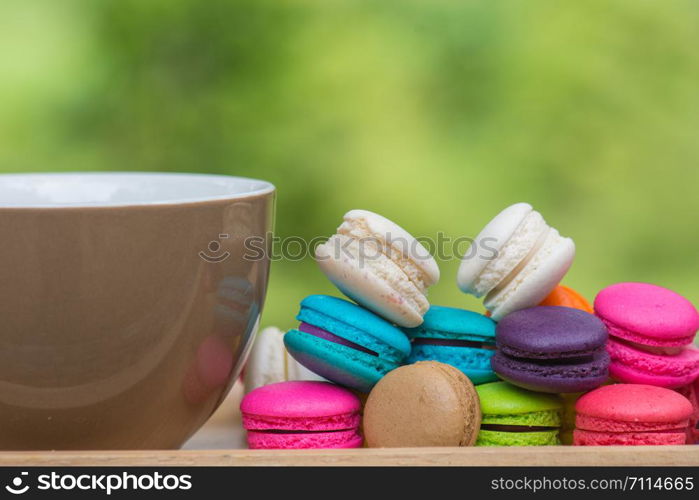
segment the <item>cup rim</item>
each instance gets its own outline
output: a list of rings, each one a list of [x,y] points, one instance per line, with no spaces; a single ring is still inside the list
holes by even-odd
[[[146,171],[131,172],[126,171],[108,171],[104,172],[43,172],[21,173],[0,173],[0,210],[47,209],[57,210],[64,209],[89,208],[146,207],[180,206],[230,200],[236,200],[267,195],[274,192],[277,188],[271,183],[264,180],[239,176],[201,173],[150,172]],[[189,182],[208,182],[224,191],[216,194],[162,198],[155,197],[151,200],[123,201],[106,200],[100,201],[35,202],[15,203],[2,199],[2,189],[5,184],[12,181],[19,182],[32,179],[39,181],[44,180],[48,181],[63,178],[78,181],[82,178],[89,178],[96,179],[110,177],[123,179],[128,178],[147,180],[167,179],[169,181],[180,180],[184,183]],[[241,189],[241,184],[248,184]]]

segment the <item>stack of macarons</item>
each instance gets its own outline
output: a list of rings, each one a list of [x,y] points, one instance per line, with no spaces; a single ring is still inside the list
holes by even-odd
[[[404,364],[411,352],[411,342],[401,328],[414,328],[422,324],[430,306],[426,296],[428,287],[439,281],[439,269],[434,259],[418,240],[401,227],[382,216],[365,210],[352,210],[346,213],[336,233],[316,248],[316,259],[321,269],[335,286],[351,301],[325,295],[312,295],[303,299],[297,318],[301,325],[285,334],[284,342],[290,354],[304,366],[328,380],[367,394],[377,382],[390,371]]]
[[[404,229],[378,214],[359,209],[347,212],[336,233],[315,251],[319,267],[346,298],[312,294],[301,300],[297,326],[284,334],[285,352],[280,352],[280,331],[259,335],[245,374],[248,392],[241,406],[251,448],[357,447],[363,443],[371,447],[418,446],[484,446],[677,444],[699,440],[699,349],[691,345],[699,325],[698,311],[688,300],[665,288],[641,283],[621,283],[607,287],[597,295],[593,307],[579,292],[559,283],[571,265],[576,250],[572,240],[560,235],[529,204],[519,203],[504,209],[481,230],[459,268],[457,283],[462,291],[484,299],[485,313],[429,304],[426,290],[439,282],[439,267],[426,249]]]
[[[403,365],[411,353],[411,341],[402,329],[418,327],[430,307],[426,289],[439,281],[439,268],[429,252],[404,229],[380,215],[364,210],[352,210],[346,214],[335,235],[316,248],[316,259],[321,269],[331,281],[349,300],[326,295],[311,295],[302,300],[297,319],[301,324],[284,335],[285,354],[278,354],[277,336],[263,331],[258,337],[245,375],[248,392],[240,406],[250,448],[352,447],[362,445],[356,438],[354,415],[358,415],[357,393],[368,393],[385,375]],[[328,381],[295,381],[296,375],[304,371],[312,377]],[[352,414],[352,419],[340,418],[344,411]],[[339,427],[328,427],[328,421],[335,422]],[[283,369],[279,368],[278,358],[283,360]],[[277,383],[260,385],[264,380]],[[326,387],[334,383],[332,392]],[[325,404],[318,404],[321,396]],[[483,317],[486,324],[492,321]]]
[[[613,380],[625,384],[620,390],[648,386],[656,387],[655,393],[665,393],[664,408],[668,408],[671,401],[680,401],[677,411],[688,408],[684,400],[689,401],[690,413],[687,417],[688,424],[685,428],[688,443],[699,442],[699,406],[696,395],[696,388],[699,383],[699,349],[692,344],[699,326],[699,313],[691,302],[674,291],[653,284],[633,282],[624,282],[611,285],[600,291],[594,301],[594,312],[608,327],[609,337],[606,347],[611,359],[610,375]],[[670,395],[670,388],[685,397],[680,399]],[[643,392],[639,389],[635,389],[639,393]]]
[[[564,398],[561,440],[566,444],[585,445],[691,444],[698,441],[699,404],[696,395],[699,373],[699,350],[691,344],[699,325],[698,312],[689,301],[669,289],[644,283],[619,283],[603,289],[596,297],[592,315],[587,302],[576,299],[574,290],[559,287],[542,304],[562,303],[566,305],[541,305],[513,312],[504,317],[496,326],[496,352],[492,359],[493,370],[502,379],[527,390],[561,394]]]

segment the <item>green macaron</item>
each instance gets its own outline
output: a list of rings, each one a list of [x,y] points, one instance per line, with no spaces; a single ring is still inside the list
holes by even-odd
[[[482,422],[476,446],[535,446],[560,444],[558,436],[561,421],[560,414],[563,407],[562,401],[558,395],[534,392],[503,382],[494,382],[481,385],[476,387],[480,400],[482,415]]]

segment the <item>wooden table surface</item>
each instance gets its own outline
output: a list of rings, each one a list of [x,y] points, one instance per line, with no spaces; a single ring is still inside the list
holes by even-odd
[[[160,451],[86,452],[10,452],[0,453],[0,466],[63,466],[84,465],[107,466],[265,466],[278,465],[287,466],[340,465],[354,466],[375,465],[394,466],[471,465],[490,466],[494,465],[515,466],[585,466],[608,465],[643,466],[658,465],[699,466],[699,446],[600,447],[559,447],[467,448],[411,448],[332,450],[291,450],[283,451],[261,450],[194,450]]]
[[[303,465],[390,465],[428,466],[432,465],[579,466],[611,465],[626,466],[649,466],[658,465],[699,466],[699,445],[675,446],[608,447],[573,447],[569,446],[496,448],[484,447],[452,448],[403,448],[381,449],[325,450],[247,450],[238,410],[242,387],[236,386],[224,403],[203,428],[185,444],[182,450],[146,451],[0,452],[0,466],[60,466],[83,465],[108,466],[189,466],[282,465],[286,466]]]

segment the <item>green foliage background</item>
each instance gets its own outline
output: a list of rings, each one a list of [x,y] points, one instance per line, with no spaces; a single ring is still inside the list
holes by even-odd
[[[588,0],[581,2],[534,0],[403,0],[399,1],[289,0],[4,0],[0,4],[0,171],[125,170],[190,171],[233,174],[268,179],[278,186],[277,232],[281,237],[331,235],[346,210],[363,207],[384,214],[417,235],[474,236],[488,219],[512,202],[529,201],[563,234],[575,238],[579,255],[565,282],[592,298],[601,287],[619,280],[649,281],[668,286],[699,302],[698,228],[699,195],[699,3],[692,0]],[[263,325],[293,326],[298,302],[307,293],[335,293],[310,259],[301,262],[275,261]],[[478,308],[478,302],[459,293],[454,280],[458,260],[441,261],[442,281],[431,290],[432,303]]]

